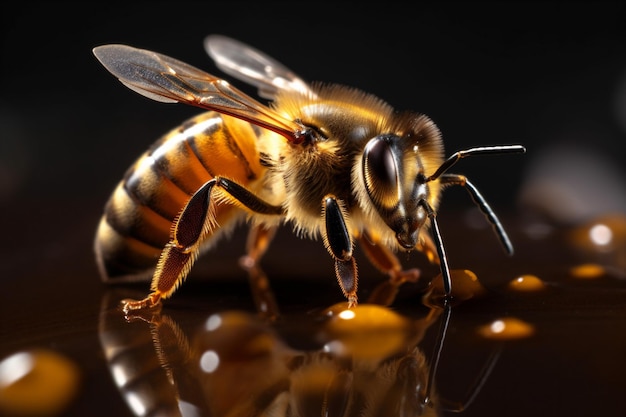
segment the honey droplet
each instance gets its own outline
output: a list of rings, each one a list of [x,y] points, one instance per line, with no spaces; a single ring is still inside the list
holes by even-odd
[[[326,337],[329,341],[325,348],[331,350],[336,354],[343,355],[350,355],[362,358],[382,358],[402,349],[411,333],[410,322],[404,317],[385,307],[372,304],[360,304],[353,308],[342,308],[343,303],[332,307],[326,313],[330,318],[325,328]]]
[[[532,292],[541,291],[545,289],[546,285],[541,279],[534,275],[529,274],[525,274],[519,276],[510,282],[509,281],[508,287],[510,290],[522,292]]]
[[[480,327],[479,332],[482,336],[490,339],[503,340],[519,339],[531,336],[534,332],[534,326],[521,320],[516,318],[509,317],[495,320],[489,324]]]
[[[57,416],[65,409],[76,395],[79,387],[79,371],[76,364],[60,354],[47,350],[42,350],[25,351],[16,353],[6,358],[0,362],[0,414],[6,414],[16,416]]]
[[[610,215],[604,216],[582,225],[571,232],[571,242],[580,249],[591,252],[609,252],[623,247],[626,240],[626,216],[621,215]]]
[[[599,278],[606,274],[606,271],[604,267],[597,264],[590,263],[586,264],[582,264],[571,268],[570,272],[573,277],[581,279],[594,279]]]
[[[456,302],[464,301],[482,295],[486,293],[486,289],[480,282],[476,274],[470,270],[452,269],[450,273],[452,283],[451,292],[452,299]],[[431,307],[440,307],[444,304],[445,294],[442,275],[440,273],[431,283],[428,291],[424,294],[423,299],[424,304]]]

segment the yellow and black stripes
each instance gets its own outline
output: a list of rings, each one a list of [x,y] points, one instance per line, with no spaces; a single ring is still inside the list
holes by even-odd
[[[208,112],[191,119],[180,128],[172,131],[158,141],[136,161],[116,188],[105,208],[96,238],[95,247],[101,271],[106,280],[132,279],[149,275],[154,268],[161,252],[169,240],[173,222],[186,202],[201,185],[218,175],[230,178],[245,186],[261,176],[263,169],[256,147],[257,133],[248,123],[213,112]],[[216,217],[222,226],[236,215],[233,206],[217,206]]]

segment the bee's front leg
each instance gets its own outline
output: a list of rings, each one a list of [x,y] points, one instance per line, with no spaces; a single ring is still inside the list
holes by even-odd
[[[323,213],[325,224],[323,235],[325,245],[328,251],[335,261],[335,272],[340,286],[344,295],[348,300],[349,308],[357,305],[357,289],[358,279],[356,262],[353,256],[353,245],[345,220],[345,216],[340,203],[335,197],[329,195],[324,198],[323,205]]]
[[[391,250],[375,241],[367,233],[363,233],[358,239],[360,245],[370,261],[375,267],[389,276],[388,280],[378,285],[369,297],[368,302],[387,306],[392,304],[396,297],[400,286],[406,282],[416,282],[420,276],[420,270],[415,268],[413,269],[403,270],[399,260]]]

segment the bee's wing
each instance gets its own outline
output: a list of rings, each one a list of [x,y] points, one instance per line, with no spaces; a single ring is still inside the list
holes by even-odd
[[[248,96],[225,81],[178,60],[155,52],[117,44],[94,47],[93,52],[100,62],[127,87],[147,97],[161,102],[170,103],[179,102],[215,111],[242,119],[285,136],[289,140],[295,140],[301,132],[302,126],[281,116],[271,109]]]
[[[257,87],[259,96],[268,99],[274,99],[278,91],[287,90],[309,95],[315,95],[307,84],[292,71],[269,56],[243,43],[221,35],[211,35],[205,38],[204,45],[205,49],[221,70],[230,75],[245,82]]]

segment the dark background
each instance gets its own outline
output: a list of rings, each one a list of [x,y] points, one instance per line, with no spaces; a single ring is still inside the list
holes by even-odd
[[[316,2],[229,2],[55,3],[20,3],[2,11],[0,29],[0,206],[2,229],[0,256],[0,356],[34,345],[61,348],[71,355],[83,346],[63,344],[68,316],[80,323],[92,323],[102,292],[92,254],[92,242],[98,219],[110,192],[134,159],[163,133],[199,111],[195,108],[152,102],[123,87],[96,61],[90,49],[106,43],[123,43],[164,53],[219,75],[202,46],[203,37],[213,32],[232,36],[268,53],[308,80],[320,80],[351,85],[376,94],[400,110],[411,109],[428,114],[441,127],[448,153],[478,145],[521,143],[529,148],[526,156],[481,157],[461,162],[455,170],[469,175],[497,209],[515,216],[537,209],[562,221],[580,220],[606,211],[626,212],[624,181],[624,141],[626,134],[626,12],[625,2],[475,2],[342,4]],[[558,215],[542,204],[536,178],[560,178],[566,209]],[[441,214],[472,205],[463,191],[450,191],[444,198]],[[256,91],[233,82],[252,95]],[[114,388],[100,387],[103,395]]]
[[[217,71],[203,49],[202,40],[208,33],[221,33],[242,40],[277,58],[306,79],[348,84],[376,94],[400,110],[412,109],[430,115],[443,132],[447,152],[482,144],[523,143],[528,147],[528,157],[481,158],[463,163],[457,170],[470,174],[489,198],[510,203],[535,157],[556,144],[605,153],[620,167],[626,121],[626,31],[624,2],[503,2],[419,3],[411,7],[393,3],[371,5],[349,4],[341,8],[326,3],[161,2],[117,4],[98,2],[86,4],[26,3],[2,14],[0,110],[1,161],[0,203],[15,207],[23,199],[41,201],[60,199],[80,202],[71,209],[84,214],[84,201],[103,201],[128,165],[157,137],[186,118],[197,113],[198,109],[154,103],[124,88],[92,57],[91,48],[105,43],[124,43],[165,53],[213,73]]]

